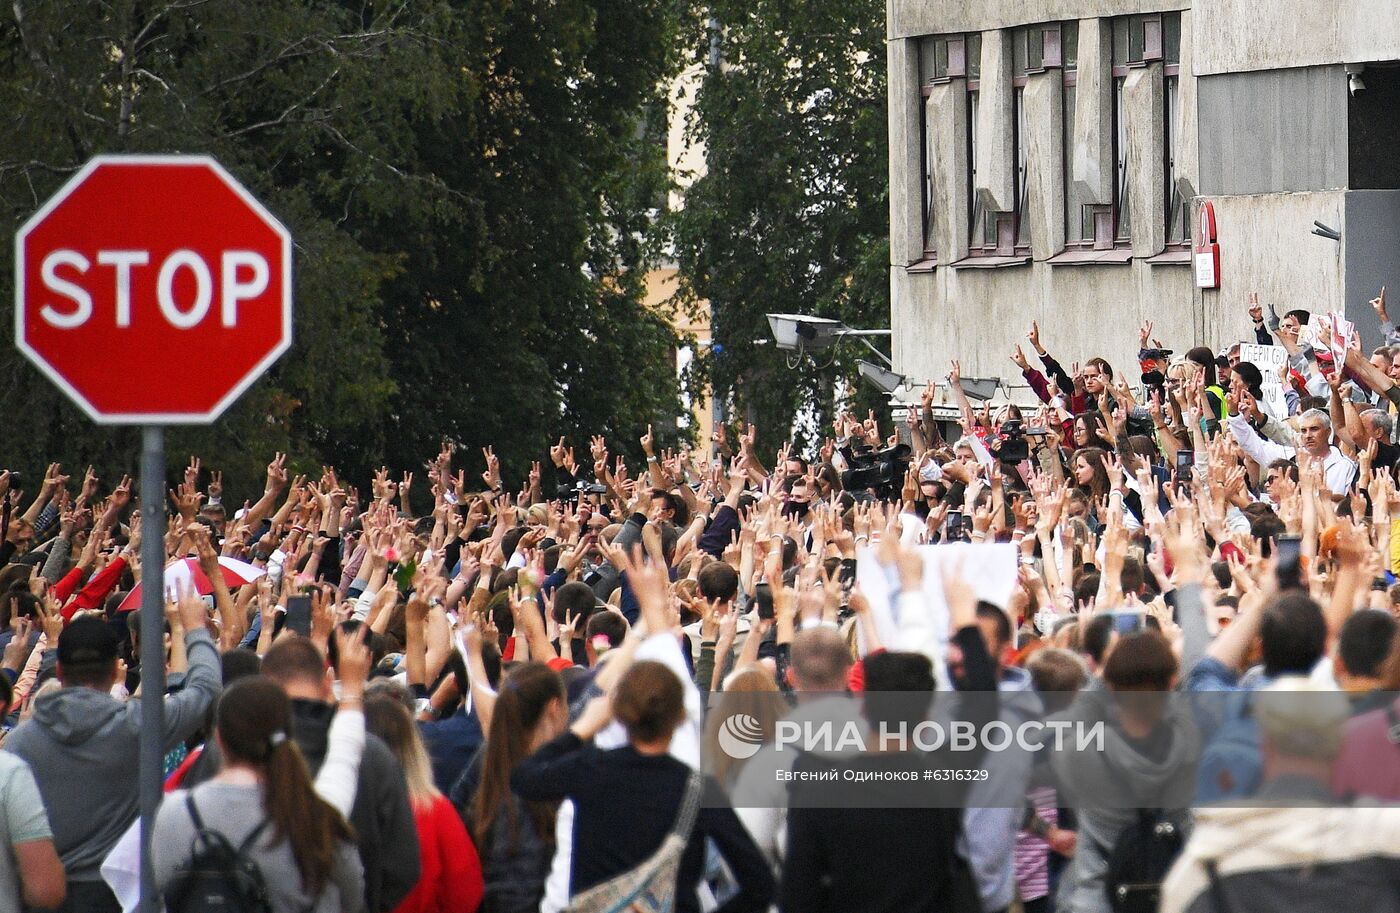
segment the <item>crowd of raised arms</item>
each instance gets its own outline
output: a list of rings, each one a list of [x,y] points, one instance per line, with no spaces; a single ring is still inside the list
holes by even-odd
[[[1381,911],[1400,907],[1400,781],[1400,671],[1396,407],[1400,400],[1400,342],[1381,295],[1373,303],[1389,346],[1343,353],[1306,342],[1313,314],[1249,306],[1260,344],[1284,349],[1278,372],[1198,346],[1177,359],[1142,326],[1139,373],[1090,357],[1065,369],[1035,324],[1011,356],[1042,405],[973,408],[954,362],[948,381],[961,421],[934,421],[934,383],[900,429],[843,414],[819,448],[757,453],[753,427],[716,431],[708,448],[659,452],[648,429],[641,467],[613,458],[604,437],[556,443],[516,491],[505,485],[496,455],[442,452],[411,472],[380,471],[362,492],[331,468],[296,476],[276,454],[260,495],[223,491],[221,475],[193,459],[167,505],[166,795],[153,832],[155,878],[172,913],[227,894],[240,909],[282,911],[834,911],[1332,910],[1341,896]],[[0,475],[5,536],[0,552],[0,700],[9,716],[0,758],[0,909],[132,910],[135,906],[140,585],[162,572],[140,564],[142,527],[127,477],[114,485],[53,463],[25,498],[8,472]],[[873,748],[840,762],[878,773],[919,751],[921,766],[987,769],[990,780],[958,785],[952,802],[838,808],[792,800],[789,787],[734,793],[769,755],[746,760],[715,751],[720,700],[739,697],[767,753],[781,718],[845,701],[871,726],[893,713],[873,695],[910,692],[935,705],[943,691],[968,720],[1047,718],[1108,722],[1107,742],[1093,759]],[[979,601],[972,556],[1015,551],[1006,604]]]

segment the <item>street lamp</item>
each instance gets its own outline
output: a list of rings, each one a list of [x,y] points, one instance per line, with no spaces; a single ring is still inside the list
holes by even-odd
[[[903,375],[898,374],[887,368],[869,361],[862,359],[857,362],[860,375],[868,381],[881,392],[888,395],[893,393],[902,386],[909,386],[908,378]]]
[[[866,336],[891,336],[891,330],[861,330],[848,327],[839,321],[832,319],[789,314],[767,314],[767,319],[778,348],[801,353],[822,350],[847,337],[858,338],[889,367],[893,367],[891,359],[870,343]]]

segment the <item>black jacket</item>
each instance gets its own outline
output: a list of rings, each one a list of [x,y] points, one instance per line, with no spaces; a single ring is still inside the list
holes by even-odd
[[[976,780],[952,778],[978,769],[984,748],[955,752],[945,746],[936,751],[827,756],[803,752],[793,763],[794,774],[803,776],[840,774],[836,782],[795,780],[790,786],[786,852],[779,901],[782,910],[806,913],[958,913],[979,908],[973,874],[956,850],[966,794]],[[964,669],[955,716],[980,731],[999,714],[996,671],[978,629],[969,625],[952,637],[964,654]],[[880,782],[882,778],[912,777],[918,785],[908,782]],[[871,777],[864,785],[845,776],[850,773]]]
[[[646,861],[662,844],[674,824],[686,790],[690,772],[684,763],[670,755],[644,756],[630,746],[604,751],[566,731],[519,764],[512,775],[512,787],[518,796],[529,801],[555,801],[567,798],[575,803],[570,854],[570,897],[628,871]],[[716,913],[752,913],[766,909],[774,891],[773,873],[713,778],[706,777],[705,792],[678,872],[675,908],[680,913],[699,913],[696,889],[703,871],[706,838],[713,842],[735,877],[739,892],[717,908]]]

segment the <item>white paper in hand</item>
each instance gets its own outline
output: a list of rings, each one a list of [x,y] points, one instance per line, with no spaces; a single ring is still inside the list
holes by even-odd
[[[897,571],[880,566],[874,547],[863,548],[858,555],[857,581],[870,603],[878,636],[887,649],[925,653],[933,661],[941,689],[947,687],[944,658],[950,637],[948,609],[943,591],[942,577],[945,566],[959,566],[962,577],[971,585],[978,600],[994,604],[1004,609],[1008,606],[1017,581],[1017,547],[1008,543],[953,543],[944,545],[926,545],[917,547],[924,558],[924,575],[918,605],[921,614],[917,617],[901,617],[902,607],[894,605],[891,598],[899,587]],[[861,654],[869,651],[860,632]]]

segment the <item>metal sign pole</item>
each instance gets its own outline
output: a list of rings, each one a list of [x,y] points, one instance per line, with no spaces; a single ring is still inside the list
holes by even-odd
[[[155,885],[151,853],[151,836],[163,789],[163,701],[165,686],[164,605],[165,523],[166,515],[164,427],[156,425],[144,426],[140,487],[142,517],[140,651],[141,723],[139,758],[141,834],[141,913],[158,913],[163,908]]]

